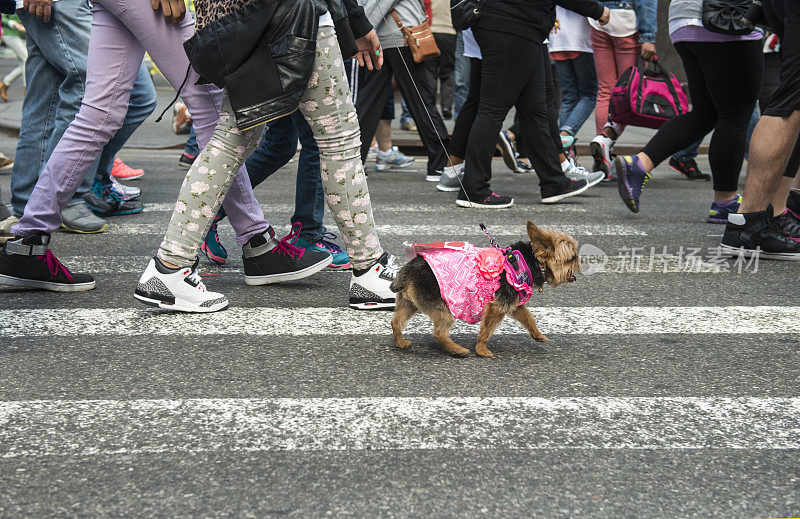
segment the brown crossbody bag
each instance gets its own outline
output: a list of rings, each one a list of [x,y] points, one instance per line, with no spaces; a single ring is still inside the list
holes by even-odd
[[[439,56],[441,53],[436,43],[428,21],[424,21],[422,24],[412,27],[408,27],[404,26],[396,11],[392,10],[392,16],[403,34],[407,45],[415,62],[419,63],[429,58]]]

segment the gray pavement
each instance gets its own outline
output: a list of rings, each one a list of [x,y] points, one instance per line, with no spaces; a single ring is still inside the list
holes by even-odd
[[[394,349],[388,329],[389,312],[361,313],[346,309],[348,273],[326,271],[303,281],[262,287],[243,284],[240,251],[226,222],[220,230],[230,255],[228,268],[201,266],[208,288],[226,293],[232,309],[205,317],[173,315],[139,305],[131,296],[137,279],[160,240],[185,171],[177,168],[178,149],[152,149],[183,140],[171,134],[168,122],[148,123],[121,157],[148,173],[135,183],[143,189],[144,214],[111,219],[109,231],[97,236],[55,235],[53,250],[67,266],[97,273],[98,289],[73,295],[0,289],[0,517],[193,516],[236,517],[800,517],[800,308],[796,296],[797,264],[778,262],[720,266],[714,253],[723,227],[704,223],[712,195],[710,182],[690,182],[661,166],[643,194],[641,214],[633,215],[622,205],[614,186],[601,185],[558,206],[541,206],[535,177],[513,175],[496,159],[493,189],[516,197],[516,207],[479,216],[504,244],[522,236],[526,218],[546,227],[570,230],[581,243],[596,247],[608,256],[572,285],[535,294],[529,306],[551,342],[537,346],[511,322],[490,341],[495,359],[447,357],[434,341],[425,318],[411,321],[411,349]],[[402,171],[370,172],[369,183],[383,246],[401,256],[404,242],[461,239],[484,243],[471,212],[454,206],[454,195],[437,192],[424,178],[423,162]],[[295,161],[255,190],[278,234],[287,232],[297,165]],[[476,327],[458,327],[454,340],[472,348]],[[0,134],[0,151],[13,154],[15,138]],[[0,175],[3,202],[8,202],[9,175]]]

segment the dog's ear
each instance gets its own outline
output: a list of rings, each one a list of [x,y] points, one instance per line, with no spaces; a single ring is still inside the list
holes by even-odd
[[[541,252],[553,250],[555,246],[550,233],[543,231],[530,221],[527,221],[527,233],[534,251],[539,251]]]

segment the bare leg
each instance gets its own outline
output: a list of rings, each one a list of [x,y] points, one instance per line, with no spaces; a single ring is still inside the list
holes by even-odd
[[[492,357],[494,356],[487,346],[488,341],[502,321],[506,314],[493,303],[489,303],[485,310],[478,336],[478,340],[475,351],[479,356],[486,357]]]
[[[800,112],[794,111],[790,117],[784,118],[769,116],[762,116],[754,132],[751,140],[747,175],[744,192],[743,201],[738,213],[749,213],[763,211],[767,207],[774,196],[800,131]]]
[[[418,310],[411,301],[403,296],[401,292],[396,294],[396,307],[395,314],[392,320],[392,326],[394,342],[397,347],[402,349],[408,347],[411,343],[407,340],[403,339],[402,331],[408,321]]]
[[[784,212],[786,208],[786,202],[793,185],[796,181],[796,178],[793,178],[782,176],[775,194],[772,200],[773,212],[774,216],[778,216]]]
[[[379,150],[385,152],[391,150],[392,146],[391,120],[380,119],[375,132],[375,139],[378,144]]]
[[[534,340],[538,342],[550,341],[547,337],[543,335],[536,325],[534,317],[530,311],[524,306],[519,306],[512,314],[513,317],[524,326]]]
[[[438,311],[429,315],[434,325],[434,330],[433,334],[435,339],[452,355],[463,356],[467,355],[470,351],[456,344],[452,339],[449,332],[456,319],[447,311]]]

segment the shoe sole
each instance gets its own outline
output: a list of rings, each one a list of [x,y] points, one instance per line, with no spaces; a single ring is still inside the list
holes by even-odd
[[[144,176],[144,173],[140,173],[142,174],[138,174],[130,176],[124,176],[110,175],[119,180],[133,180],[138,179]]]
[[[5,165],[1,167],[0,166],[0,171],[5,171],[9,170],[13,168],[14,162],[12,162],[10,163]]]
[[[332,263],[326,267],[326,270],[333,271],[347,271],[352,270],[352,265],[349,261],[347,264],[339,265]]]
[[[192,165],[193,164],[188,164],[181,162],[179,162],[179,167],[185,169],[190,169]]]
[[[67,284],[19,278],[5,275],[0,275],[0,285],[44,290],[56,292],[78,292],[92,290],[97,286],[95,281],[87,283],[77,283]]]
[[[333,259],[332,256],[328,256],[327,258],[315,264],[298,271],[288,273],[276,274],[264,276],[249,276],[245,275],[245,283],[252,286],[257,286],[281,282],[300,280],[315,274],[329,266]]]
[[[104,232],[108,229],[108,224],[104,224],[100,229],[96,230],[85,230],[75,229],[68,227],[62,223],[60,229],[64,232],[79,234],[95,234]]]
[[[577,190],[550,197],[544,198],[541,201],[542,204],[551,204],[556,203],[567,198],[579,195],[588,190],[590,186],[587,183],[587,185]]]
[[[617,178],[617,182],[618,192],[626,207],[633,213],[638,213],[639,209],[631,194],[630,194],[626,185],[627,175],[627,170],[622,163],[622,159],[616,158],[612,164],[611,171]]]
[[[728,222],[727,218],[723,219],[717,219],[708,217],[710,218],[707,219],[707,223],[720,224],[727,224]]]
[[[216,312],[228,307],[229,303],[227,300],[223,303],[218,303],[209,307],[192,306],[188,306],[178,303],[171,303],[142,296],[134,293],[134,297],[141,302],[145,304],[163,309],[188,313],[209,313]]]
[[[748,249],[721,244],[720,247],[720,255],[732,257],[739,256],[749,258],[758,255],[759,259],[766,259],[786,261],[800,261],[800,253],[774,253],[762,251],[756,251]]]
[[[506,138],[505,134],[501,132],[499,137],[499,141],[501,153],[504,162],[507,167],[512,171],[516,171],[516,159],[514,151],[513,144],[510,140]]]
[[[600,183],[604,180],[605,177],[601,177],[596,180],[592,181],[587,180],[589,179],[573,178],[570,179],[574,180],[586,180],[588,183],[588,187],[592,187]]]
[[[401,164],[377,164],[376,162],[375,169],[377,171],[384,171],[388,169],[403,169],[411,166],[415,164],[415,161],[412,161]]]
[[[105,218],[117,216],[121,216],[141,213],[143,211],[143,207],[135,210],[121,211],[110,213],[103,213],[98,211],[90,206],[90,209],[97,215]]]
[[[608,175],[610,167],[610,161],[607,161],[601,145],[595,142],[590,142],[590,152],[591,156],[595,159],[595,161],[600,163],[600,167],[599,171],[602,171]]]
[[[514,205],[514,200],[512,199],[509,203],[505,204],[493,205],[486,205],[459,199],[457,199],[455,203],[459,207],[479,209],[501,209],[508,208]]]
[[[444,186],[440,184],[436,184],[436,189],[443,192],[453,192],[458,191],[460,190],[460,186],[456,187],[450,187]]]
[[[441,178],[441,175],[435,175],[427,174],[425,180],[429,182],[439,182]]]
[[[359,310],[393,310],[396,306],[396,302],[376,302],[354,303],[350,302],[348,306],[352,309]]]

